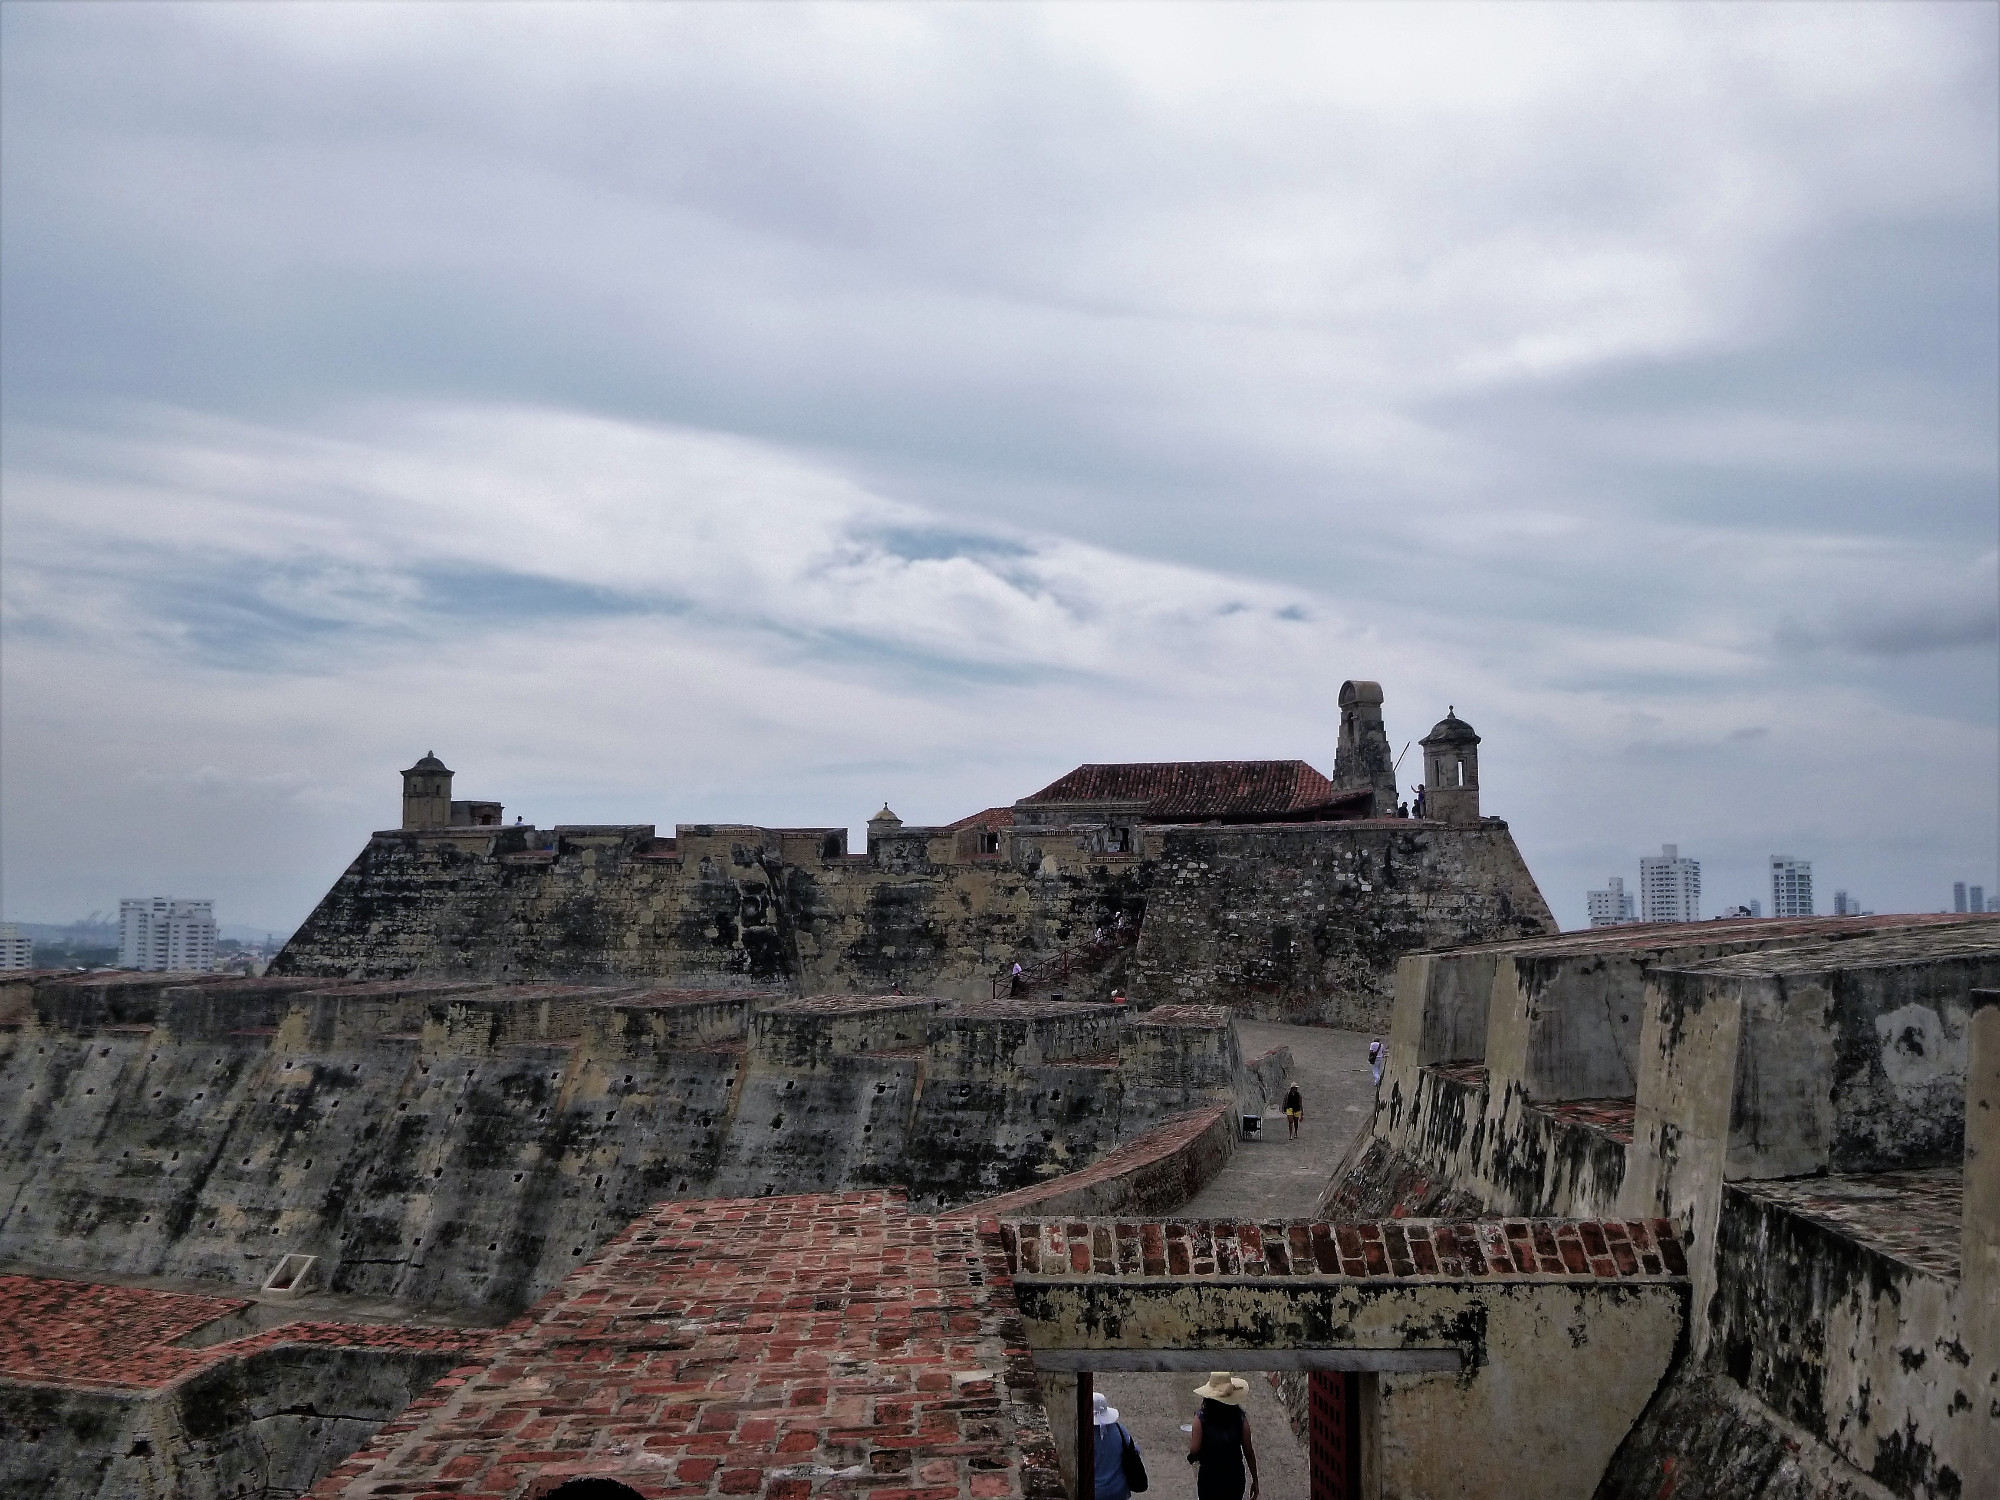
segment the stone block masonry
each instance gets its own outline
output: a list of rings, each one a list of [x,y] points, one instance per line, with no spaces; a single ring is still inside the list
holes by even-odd
[[[483,1330],[296,1320],[248,1337],[199,1346],[191,1337],[242,1312],[247,1301],[33,1277],[0,1276],[0,1491],[8,1495],[50,1494],[69,1500],[218,1500],[250,1494],[296,1493],[447,1371],[482,1349],[489,1335]]]
[[[1353,1030],[1386,1031],[1390,1020],[1393,976],[1400,956],[1413,950],[1554,932],[1556,926],[1504,823],[1492,818],[1463,828],[1414,820],[1380,819],[1327,825],[1161,829],[1157,864],[1149,873],[1145,922],[1132,973],[1133,993],[1152,1000],[1197,1000],[1268,1020],[1315,1022]]]
[[[1226,1012],[1160,1010],[1135,1020],[1111,1005],[851,995],[790,999],[774,992],[392,980],[345,985],[298,978],[196,985],[68,976],[28,986],[0,1033],[0,1263],[257,1287],[285,1254],[313,1255],[325,1290],[428,1307],[520,1309],[547,1291],[617,1230],[661,1200],[897,1186],[927,1206],[947,1209],[1084,1169],[1165,1119],[1255,1092]]]
[[[2000,1493],[2000,1341],[1988,1333],[1999,1298],[1988,1275],[2000,1230],[1984,1190],[2000,1045],[1990,988],[2000,983],[2000,922],[1971,915],[1657,925],[1408,957],[1401,966],[1390,1060],[1373,1120],[1321,1202],[1339,1217],[1432,1212],[1440,1201],[1479,1216],[1553,1212],[1670,1222],[1687,1245],[1692,1317],[1675,1367],[1605,1467],[1600,1500],[1697,1493],[1711,1500],[1785,1500],[1827,1496],[1945,1500]]]
[[[730,986],[808,993],[907,991],[968,1000],[987,998],[1016,961],[1035,973],[1061,972],[1064,999],[1101,1001],[1122,986],[1137,1007],[1193,999],[1264,1018],[1384,1028],[1397,956],[1416,948],[1552,932],[1555,924],[1503,823],[1377,819],[1321,823],[1144,826],[1117,852],[1106,850],[1102,827],[1035,822],[1009,828],[1006,855],[967,851],[960,830],[897,827],[854,856],[824,831],[686,824],[665,840],[650,827],[392,830],[374,834],[273,965],[275,974],[352,978],[627,981],[696,989]]]
[[[772,1500],[864,1493],[886,1500],[1059,1500],[1060,1480],[1031,1364],[998,1252],[967,1222],[913,1217],[894,1193],[665,1204],[640,1220],[499,1338],[484,1357],[457,1370],[312,1490],[313,1500],[352,1500],[383,1495],[533,1497],[576,1475],[614,1479],[648,1497],[752,1496]]]

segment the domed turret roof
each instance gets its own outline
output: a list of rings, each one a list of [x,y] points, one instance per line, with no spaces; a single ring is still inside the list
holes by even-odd
[[[1448,706],[1447,716],[1436,724],[1428,736],[1420,742],[1427,746],[1442,743],[1454,743],[1477,744],[1480,738],[1470,725],[1456,716],[1454,707]]]
[[[435,756],[434,752],[428,752],[403,774],[409,774],[413,772],[437,772],[447,774],[452,774],[442,761]]]
[[[901,820],[888,806],[885,802],[881,810],[867,821],[871,823],[889,822],[900,824]]]

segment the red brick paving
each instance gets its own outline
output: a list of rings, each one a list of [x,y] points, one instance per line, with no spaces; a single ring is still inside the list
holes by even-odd
[[[1341,1277],[1359,1279],[1528,1275],[1578,1279],[1629,1279],[1686,1276],[1685,1255],[1675,1227],[1667,1220],[1627,1221],[1505,1220],[1455,1222],[1402,1219],[1374,1223],[1069,1220],[1045,1223],[1026,1219],[1000,1221],[1001,1241],[1009,1273],[1040,1280],[1079,1277]]]
[[[1616,1141],[1629,1145],[1632,1141],[1636,1102],[1633,1097],[1570,1100],[1535,1104],[1537,1110],[1562,1123],[1578,1124],[1601,1131]]]
[[[1956,1277],[1960,1274],[1964,1171],[1962,1165],[1938,1168],[1836,1175],[1799,1179],[1731,1183],[1731,1190],[1781,1205],[1800,1216],[1825,1224],[1861,1244],[1941,1276]]]
[[[744,1495],[780,1500],[869,1491],[873,1500],[1055,1500],[1061,1486],[997,1245],[982,1242],[973,1221],[910,1217],[899,1193],[862,1193],[660,1204],[498,1337],[485,1357],[452,1373],[310,1492],[315,1500],[385,1495],[530,1497],[573,1475],[613,1477],[647,1497]]]
[[[245,1299],[201,1296],[79,1281],[0,1275],[0,1380],[100,1389],[159,1390],[198,1372],[275,1345],[305,1343],[345,1347],[475,1353],[491,1335],[482,1330],[308,1322],[288,1322],[243,1339],[195,1348],[176,1347],[176,1341],[209,1323],[251,1305]]]

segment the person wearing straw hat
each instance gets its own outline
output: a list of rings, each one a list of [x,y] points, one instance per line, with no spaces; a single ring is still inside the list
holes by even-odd
[[[1203,1402],[1192,1424],[1188,1461],[1197,1466],[1197,1500],[1242,1500],[1246,1465],[1248,1470],[1250,1496],[1259,1495],[1257,1463],[1244,1405],[1249,1382],[1225,1372],[1211,1372],[1208,1382],[1193,1389]]]
[[[1122,1426],[1118,1410],[1110,1406],[1103,1393],[1095,1393],[1092,1398],[1094,1434],[1093,1439],[1095,1500],[1128,1500],[1136,1488],[1142,1490],[1147,1487],[1144,1467],[1136,1443]]]

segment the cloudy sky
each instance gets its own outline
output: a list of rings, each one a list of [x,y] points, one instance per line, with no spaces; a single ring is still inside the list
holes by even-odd
[[[1668,841],[1703,860],[1708,911],[1763,893],[1768,854],[1797,854],[1876,910],[1938,909],[1956,877],[1996,887],[1996,722],[1996,86],[2000,8],[1986,4],[1403,6],[6,5],[0,8],[4,431],[4,915],[62,921],[136,893],[213,896],[225,924],[290,929],[398,803],[398,769],[435,748],[474,795],[535,821],[860,823],[885,800],[917,823],[1014,800],[1083,760],[1300,756],[1330,770],[1341,679],[1379,678],[1398,747],[1454,706],[1481,731],[1486,810],[1506,817],[1563,924],[1581,925],[1585,890]]]

